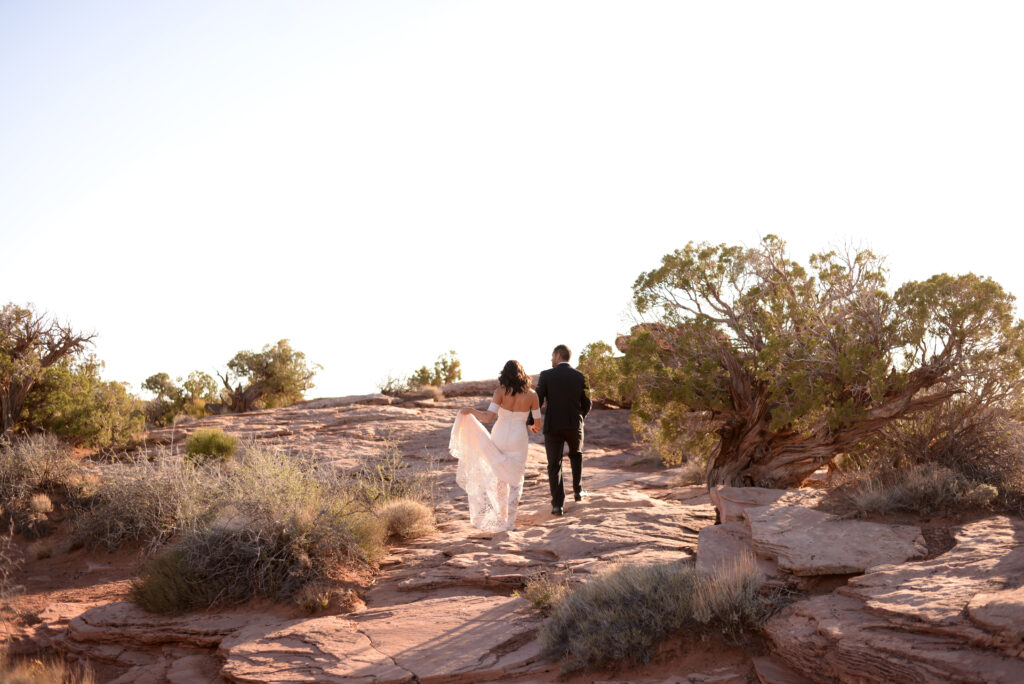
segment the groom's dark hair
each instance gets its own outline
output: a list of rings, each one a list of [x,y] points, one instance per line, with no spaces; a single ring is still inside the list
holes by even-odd
[[[559,344],[554,348],[553,353],[557,354],[562,361],[569,361],[571,358],[571,351],[567,346],[563,344]]]

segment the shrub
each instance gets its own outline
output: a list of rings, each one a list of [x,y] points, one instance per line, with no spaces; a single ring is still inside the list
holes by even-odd
[[[543,568],[527,577],[523,590],[517,594],[528,600],[537,608],[545,612],[549,611],[556,605],[561,602],[571,589],[571,570],[561,575],[556,574]]]
[[[427,392],[426,388],[433,387],[438,388],[442,385],[458,382],[462,376],[460,362],[457,358],[456,352],[450,351],[445,354],[439,355],[432,368],[423,366],[415,371],[408,377],[396,377],[389,375],[383,380],[378,383],[378,388],[381,393],[391,396],[407,398],[427,398],[444,399],[444,393],[439,391]]]
[[[747,630],[758,629],[770,610],[769,604],[758,596],[761,579],[752,558],[746,558],[719,575],[702,575],[689,563],[675,563],[641,566],[630,565],[622,566],[574,589],[553,607],[552,614],[541,627],[541,637],[549,653],[564,657],[563,668],[568,671],[584,668],[624,663],[633,665],[649,662],[657,645],[671,634],[687,627],[716,630],[728,638],[735,639]]]
[[[392,499],[411,499],[423,502],[433,502],[436,488],[436,474],[430,466],[425,470],[413,468],[403,455],[396,440],[389,436],[384,441],[382,447],[376,454],[360,455],[355,475],[357,495],[364,503],[369,511]]]
[[[96,681],[91,669],[87,666],[79,664],[70,664],[62,660],[54,659],[41,659],[37,658],[21,661],[10,661],[5,658],[0,663],[0,682],[7,684],[92,684]]]
[[[241,603],[255,597],[282,599],[292,597],[307,583],[325,580],[342,564],[369,564],[381,554],[385,531],[377,518],[361,509],[348,490],[349,485],[332,471],[302,464],[282,451],[250,446],[221,481],[216,514],[189,527],[175,545],[157,555],[133,584],[132,598],[148,611],[171,613],[212,605]]]
[[[51,432],[79,446],[101,448],[119,448],[130,444],[145,427],[145,407],[139,399],[129,393],[124,383],[103,381],[100,374],[104,364],[91,355],[83,358],[68,358],[46,369],[26,399],[22,417],[25,428]]]
[[[207,415],[206,405],[217,401],[219,397],[219,387],[215,379],[202,371],[193,371],[186,379],[178,378],[176,382],[166,373],[162,372],[152,375],[143,382],[143,388],[155,394],[155,398],[147,403],[146,408],[147,420],[154,425],[171,425],[179,415],[189,415],[198,419]]]
[[[202,464],[211,461],[225,462],[235,451],[238,441],[236,437],[229,435],[218,429],[199,429],[189,437],[185,446],[186,460],[194,465]]]
[[[905,512],[924,515],[955,512],[987,507],[998,497],[998,490],[991,485],[974,482],[944,466],[926,463],[897,470],[874,471],[852,484],[852,491],[848,496],[850,504],[856,513],[863,515]]]
[[[429,535],[434,529],[434,515],[432,509],[419,501],[406,498],[397,498],[386,501],[380,508],[378,512],[388,536],[407,540]]]
[[[21,592],[23,587],[14,583],[14,576],[23,563],[23,558],[18,552],[13,543],[13,524],[8,534],[0,535],[0,607],[6,607],[9,601]]]
[[[408,380],[403,378],[391,376],[390,373],[386,378],[380,381],[377,386],[380,393],[390,396],[397,397],[404,392],[408,391],[409,387]]]
[[[0,438],[5,437],[23,422],[23,410],[29,397],[37,391],[37,386],[52,367],[80,355],[96,335],[75,333],[71,327],[35,310],[32,306],[22,307],[10,303],[0,307]]]
[[[46,493],[75,496],[78,490],[79,465],[70,458],[66,445],[52,435],[38,434],[24,437],[9,443],[0,442],[0,508],[19,526],[27,523],[36,515],[47,512],[52,507]]]
[[[189,467],[162,450],[153,461],[142,458],[112,464],[104,468],[103,476],[90,493],[83,513],[75,521],[74,542],[92,547],[101,546],[113,551],[127,541],[141,541],[153,549],[208,516],[217,499],[224,476],[215,469]]]
[[[313,377],[320,366],[308,363],[303,352],[293,349],[286,338],[273,345],[266,345],[261,352],[239,351],[227,364],[227,372],[220,376],[226,390],[223,395],[231,412],[243,412],[255,409],[285,407],[302,400],[304,392],[313,387]],[[231,386],[233,380],[236,386]]]

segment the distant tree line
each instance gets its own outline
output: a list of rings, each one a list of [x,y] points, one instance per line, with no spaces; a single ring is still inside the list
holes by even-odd
[[[104,364],[89,351],[96,334],[81,332],[32,306],[9,303],[0,308],[0,440],[22,432],[51,432],[78,446],[95,448],[122,447],[131,443],[147,425],[168,425],[179,415],[203,416],[221,412],[239,412],[285,406],[302,400],[304,392],[313,386],[312,378],[320,366],[311,363],[285,339],[256,352],[242,350],[227,362],[225,371],[217,374],[220,382],[204,372],[195,371],[186,378],[173,379],[166,373],[157,373],[146,379],[142,386],[156,397],[147,403],[131,393],[127,383],[102,380],[101,374]]]

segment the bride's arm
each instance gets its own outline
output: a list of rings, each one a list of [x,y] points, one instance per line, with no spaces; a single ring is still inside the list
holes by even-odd
[[[542,430],[543,424],[543,417],[540,411],[540,402],[539,397],[535,394],[531,406],[531,410],[534,420],[534,424],[530,427],[531,433],[536,434]]]
[[[487,411],[481,411],[471,408],[463,408],[459,410],[459,414],[469,414],[474,415],[480,421],[485,423],[493,421],[497,416],[497,411],[499,406],[500,394],[500,388],[493,396]]]

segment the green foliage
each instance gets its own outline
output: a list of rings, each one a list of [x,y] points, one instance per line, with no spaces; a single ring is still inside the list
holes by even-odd
[[[188,439],[185,446],[186,455],[185,460],[194,465],[217,461],[222,462],[227,461],[235,451],[238,441],[236,437],[229,435],[218,429],[201,429],[192,434]]]
[[[104,364],[91,355],[80,358],[66,358],[44,370],[40,379],[26,398],[22,419],[23,424],[27,429],[45,430],[60,436],[75,445],[94,448],[121,447],[131,443],[146,427],[142,402],[128,392],[126,383],[103,381],[99,374]]]
[[[424,366],[415,371],[407,378],[394,377],[390,375],[377,385],[381,393],[391,396],[405,396],[421,388],[430,387],[437,387],[459,381],[462,377],[461,364],[454,350],[440,355],[434,363],[432,368]]]
[[[615,356],[610,345],[599,343],[587,347],[585,363],[597,393],[629,400],[638,421],[657,424],[663,442],[681,444],[696,432],[714,436],[717,443],[710,471],[714,482],[793,486],[830,457],[844,451],[893,418],[941,404],[959,393],[980,390],[998,398],[1019,392],[1024,376],[1024,326],[1014,320],[1013,297],[993,281],[973,275],[937,275],[922,282],[908,282],[889,295],[882,260],[868,251],[812,255],[807,269],[788,258],[781,239],[768,235],[757,248],[692,243],[664,257],[660,267],[637,277],[633,290],[636,313],[650,319],[616,342],[623,356]]]
[[[199,418],[206,416],[208,412],[206,406],[219,400],[219,388],[217,382],[212,376],[200,371],[193,371],[186,379],[178,378],[176,382],[163,372],[152,375],[144,381],[143,387],[157,396],[147,404],[147,418],[152,425],[170,425],[178,415],[184,414]]]
[[[714,575],[699,574],[690,563],[673,563],[641,566],[624,565],[574,589],[554,605],[551,615],[542,626],[540,635],[549,653],[563,658],[563,670],[570,671],[585,668],[642,664],[649,661],[657,645],[670,635],[684,629],[717,633],[733,644],[740,641],[746,633],[758,630],[772,607],[759,596],[761,577],[752,558],[744,557],[733,566],[726,567]]]
[[[23,307],[8,303],[0,309],[0,438],[18,428],[23,419],[22,414],[26,399],[48,368],[58,363],[75,358],[84,351],[86,345],[90,343],[93,336],[75,333],[69,326],[48,318],[45,314],[37,313],[31,306]]]
[[[284,407],[302,400],[304,392],[313,387],[312,378],[321,366],[307,362],[304,353],[293,349],[286,338],[273,345],[266,345],[261,352],[240,351],[227,364],[228,372],[223,381],[229,388],[231,380],[237,384],[229,390],[229,400],[232,410],[239,412],[255,409]]]

